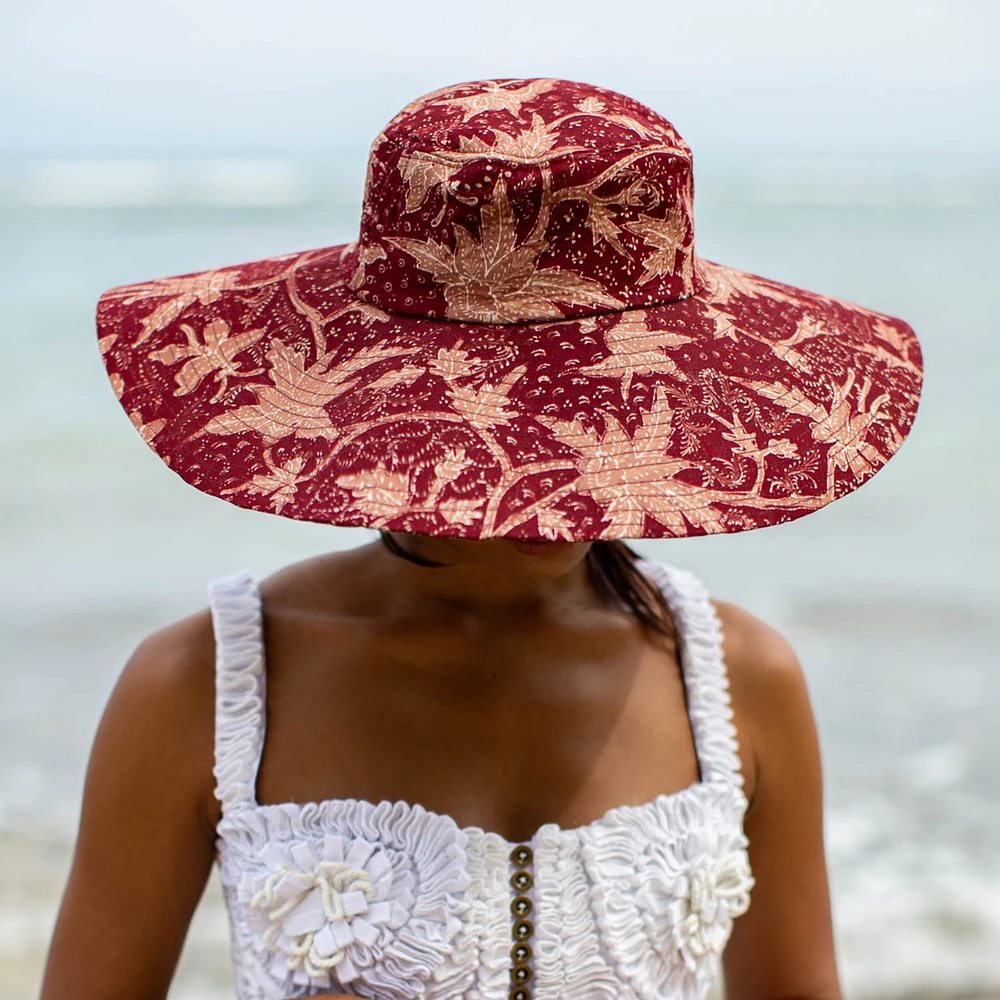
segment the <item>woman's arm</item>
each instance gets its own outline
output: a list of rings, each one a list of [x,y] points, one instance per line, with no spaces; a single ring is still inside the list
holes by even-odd
[[[720,603],[733,702],[740,739],[749,745],[753,761],[754,786],[744,825],[754,882],[749,910],[736,920],[724,957],[727,1000],[842,1000],[836,964],[823,836],[823,790],[818,736],[803,674],[794,651],[776,631],[737,607]]]
[[[166,996],[193,912],[203,891],[214,857],[214,828],[218,818],[214,790],[214,642],[207,612],[167,628],[144,641],[127,664],[107,705],[91,752],[75,854],[50,947],[41,1000],[150,1000]]]

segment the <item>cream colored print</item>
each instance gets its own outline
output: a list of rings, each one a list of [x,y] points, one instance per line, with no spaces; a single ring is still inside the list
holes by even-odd
[[[500,81],[490,81],[485,89],[464,97],[447,98],[436,102],[441,105],[459,108],[464,112],[463,123],[482,112],[505,110],[518,117],[523,104],[551,90],[555,81],[550,79],[534,79],[519,87],[504,86]]]
[[[426,368],[412,365],[405,365],[401,368],[390,370],[375,380],[362,386],[365,392],[378,392],[386,394],[392,390],[410,385],[425,374]]]
[[[269,445],[291,434],[304,438],[336,439],[338,432],[325,409],[329,402],[355,386],[357,380],[347,379],[342,371],[332,378],[327,377],[326,363],[318,363],[306,368],[303,355],[280,342],[274,342],[266,354],[271,384],[257,384],[249,386],[258,396],[258,402],[225,412],[211,419],[204,427],[203,433],[218,435],[246,434],[249,430],[259,434]]]
[[[456,498],[452,497],[441,502],[437,508],[447,523],[471,526],[479,523],[482,519],[481,509],[486,502],[486,497],[476,499]]]
[[[454,384],[446,384],[445,388],[454,407],[476,431],[486,431],[495,426],[508,424],[511,419],[519,415],[519,410],[508,403],[508,394],[527,369],[522,365],[508,372],[498,385],[485,384],[478,389]]]
[[[534,263],[548,245],[542,240],[530,241],[517,248],[515,217],[501,181],[496,185],[492,203],[482,208],[482,243],[477,242],[463,226],[455,226],[456,250],[452,251],[446,245],[405,238],[389,238],[389,242],[409,254],[442,285],[449,319],[494,323],[511,323],[526,319],[556,319],[565,315],[556,303],[613,308],[621,305],[621,301],[606,293],[598,283],[557,268],[537,268]]]
[[[638,280],[641,285],[655,277],[676,275],[676,254],[683,246],[689,235],[687,223],[682,213],[675,209],[668,209],[665,220],[645,219],[627,223],[626,228],[639,237],[647,244],[658,249],[644,260],[644,271]]]
[[[245,377],[261,373],[262,369],[242,371],[233,359],[262,338],[266,331],[262,329],[251,329],[230,337],[230,326],[225,320],[217,318],[204,326],[200,337],[190,324],[181,324],[180,328],[187,340],[187,345],[173,344],[151,353],[150,357],[161,364],[172,365],[186,359],[185,363],[175,375],[176,388],[174,396],[186,395],[196,390],[206,376],[211,375],[220,387],[210,402],[216,402],[224,394],[230,377]]]
[[[469,353],[460,347],[463,341],[459,340],[454,348],[439,348],[436,357],[429,360],[429,367],[437,376],[450,383],[457,379],[475,374],[481,366],[481,361],[477,358],[470,359]]]
[[[223,293],[237,287],[240,274],[235,270],[214,270],[188,277],[170,278],[145,284],[131,286],[126,290],[128,294],[122,298],[122,304],[127,306],[151,298],[169,297],[161,303],[148,315],[141,320],[142,330],[132,346],[139,346],[153,334],[167,327],[187,309],[197,301],[204,305],[208,305],[218,300]]]
[[[330,368],[330,356],[324,356],[306,369],[303,355],[281,342],[274,342],[266,354],[271,384],[255,384],[247,386],[257,394],[258,402],[223,413],[208,422],[201,433],[221,435],[240,434],[255,430],[269,445],[291,434],[304,438],[322,438],[333,441],[339,437],[340,431],[333,423],[325,407],[336,398],[358,386],[360,372],[374,363],[416,352],[417,347],[375,347],[363,349],[334,368]]]
[[[391,472],[381,466],[358,473],[344,474],[336,478],[336,483],[343,488],[352,491],[354,508],[372,519],[373,526],[377,526],[403,513],[408,513],[410,509],[410,498],[409,481],[407,473]]]
[[[602,376],[621,380],[622,401],[627,403],[632,377],[660,374],[686,381],[687,377],[663,350],[675,348],[691,342],[694,338],[663,330],[650,329],[646,322],[646,313],[643,309],[623,312],[620,319],[604,333],[605,342],[610,354],[595,364],[578,368],[579,373],[591,376]]]
[[[576,109],[586,114],[599,115],[603,113],[606,109],[605,103],[595,97],[591,96],[584,99],[576,103]]]
[[[140,412],[131,412],[129,416],[130,421],[147,445],[153,448],[153,440],[163,429],[167,424],[167,420],[162,418],[144,424]]]
[[[271,449],[265,449],[263,455],[268,471],[254,476],[250,481],[235,488],[221,490],[222,495],[244,492],[267,497],[274,512],[280,514],[284,507],[295,499],[296,490],[299,484],[311,480],[315,474],[315,470],[306,475],[300,475],[307,461],[301,456],[291,458],[279,465],[273,461]]]
[[[549,508],[538,511],[536,522],[539,534],[545,539],[550,541],[573,540],[573,525],[569,518],[561,511],[555,508]]]
[[[709,533],[723,532],[722,513],[709,506],[703,489],[675,479],[677,473],[699,467],[687,460],[663,454],[670,436],[672,413],[665,390],[658,386],[650,409],[630,440],[624,428],[610,415],[605,415],[605,431],[603,436],[585,428],[580,421],[566,422],[539,415],[537,419],[551,430],[558,439],[579,452],[577,463],[580,475],[574,486],[574,492],[590,496],[602,506],[604,518],[611,522],[607,532],[610,537],[642,537],[644,515],[648,514],[664,525],[674,537],[689,534],[685,519]]]
[[[762,290],[759,281],[747,273],[718,265],[703,265],[703,276],[716,305],[726,307],[739,295],[755,298],[761,296]]]
[[[558,132],[537,114],[533,114],[530,127],[512,135],[501,129],[492,129],[495,141],[492,146],[478,136],[460,138],[460,150],[465,153],[481,156],[500,155],[511,161],[520,162],[535,161],[551,151],[559,140]],[[583,147],[560,144],[559,156],[582,149]]]
[[[367,266],[387,257],[385,249],[380,244],[371,244],[362,246],[358,253],[358,261],[354,271],[348,282],[348,286],[355,291],[363,284]]]
[[[773,401],[787,412],[806,417],[812,425],[811,432],[814,441],[831,446],[828,452],[827,489],[832,492],[834,468],[851,472],[857,483],[873,474],[886,461],[881,453],[866,437],[874,425],[888,420],[882,409],[890,399],[887,392],[869,400],[871,385],[866,379],[855,394],[855,405],[851,404],[850,397],[855,388],[856,375],[853,371],[848,373],[844,385],[833,383],[834,398],[829,409],[810,399],[797,387],[739,379],[734,379],[761,396]]]

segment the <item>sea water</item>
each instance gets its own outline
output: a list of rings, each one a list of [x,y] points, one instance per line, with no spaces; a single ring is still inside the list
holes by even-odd
[[[718,171],[698,186],[698,249],[710,259],[844,298],[908,319],[921,337],[928,369],[925,395],[912,437],[884,471],[864,489],[799,522],[736,536],[632,543],[643,554],[696,570],[720,598],[736,601],[781,629],[797,649],[806,673],[823,748],[826,843],[839,962],[849,997],[1000,989],[1000,583],[1000,331],[996,303],[1000,242],[1000,173],[993,166],[908,172],[889,165],[827,162],[818,166],[773,163],[740,172]],[[138,438],[110,391],[95,346],[92,308],[106,287],[350,240],[357,225],[363,157],[345,174],[339,164],[18,162],[0,169],[0,327],[5,377],[0,399],[0,977],[11,1000],[34,996],[68,862],[89,744],[115,677],[135,644],[150,631],[205,604],[205,582],[244,566],[260,576],[308,554],[367,543],[374,533],[299,523],[236,508],[197,493],[168,471]],[[225,916],[213,881],[196,918],[172,994],[173,1000],[212,1000],[230,996]]]

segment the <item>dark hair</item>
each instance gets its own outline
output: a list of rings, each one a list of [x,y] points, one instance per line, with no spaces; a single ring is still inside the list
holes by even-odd
[[[643,626],[665,637],[672,638],[676,635],[672,616],[660,589],[648,580],[633,564],[640,556],[621,540],[604,541],[599,539],[593,543],[586,556],[586,562],[589,579],[602,598],[635,616]],[[390,552],[415,564],[430,568],[439,568],[444,564],[425,559],[403,549],[387,531],[379,529],[381,541]]]

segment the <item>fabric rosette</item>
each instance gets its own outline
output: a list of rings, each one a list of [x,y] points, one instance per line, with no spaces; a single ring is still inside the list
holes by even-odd
[[[423,978],[424,969],[408,968],[405,927],[413,918],[420,875],[408,855],[355,836],[325,835],[320,839],[264,847],[257,856],[258,863],[241,881],[239,895],[247,909],[254,945],[272,978],[282,984],[313,988],[345,986],[359,979],[380,982],[385,978],[385,959],[389,957],[402,986]],[[420,937],[422,950],[439,950],[443,958],[461,923],[447,902],[446,886],[432,882],[420,886]],[[427,899],[435,890],[441,899]]]
[[[608,951],[638,996],[688,996],[690,989],[705,990],[716,976],[718,960],[736,917],[749,909],[749,893],[754,883],[746,850],[748,841],[732,819],[742,813],[744,799],[738,789],[724,782],[702,782],[679,793],[660,798],[653,810],[629,813],[622,822],[602,825],[587,833],[581,849],[593,887],[595,915]]]
[[[649,912],[667,916],[671,929],[671,938],[689,970],[696,970],[701,959],[713,952],[720,956],[731,931],[733,919],[749,909],[749,893],[754,883],[746,851],[735,850],[721,855],[706,855],[690,868],[672,875],[665,871],[653,873],[639,892],[639,905]]]

